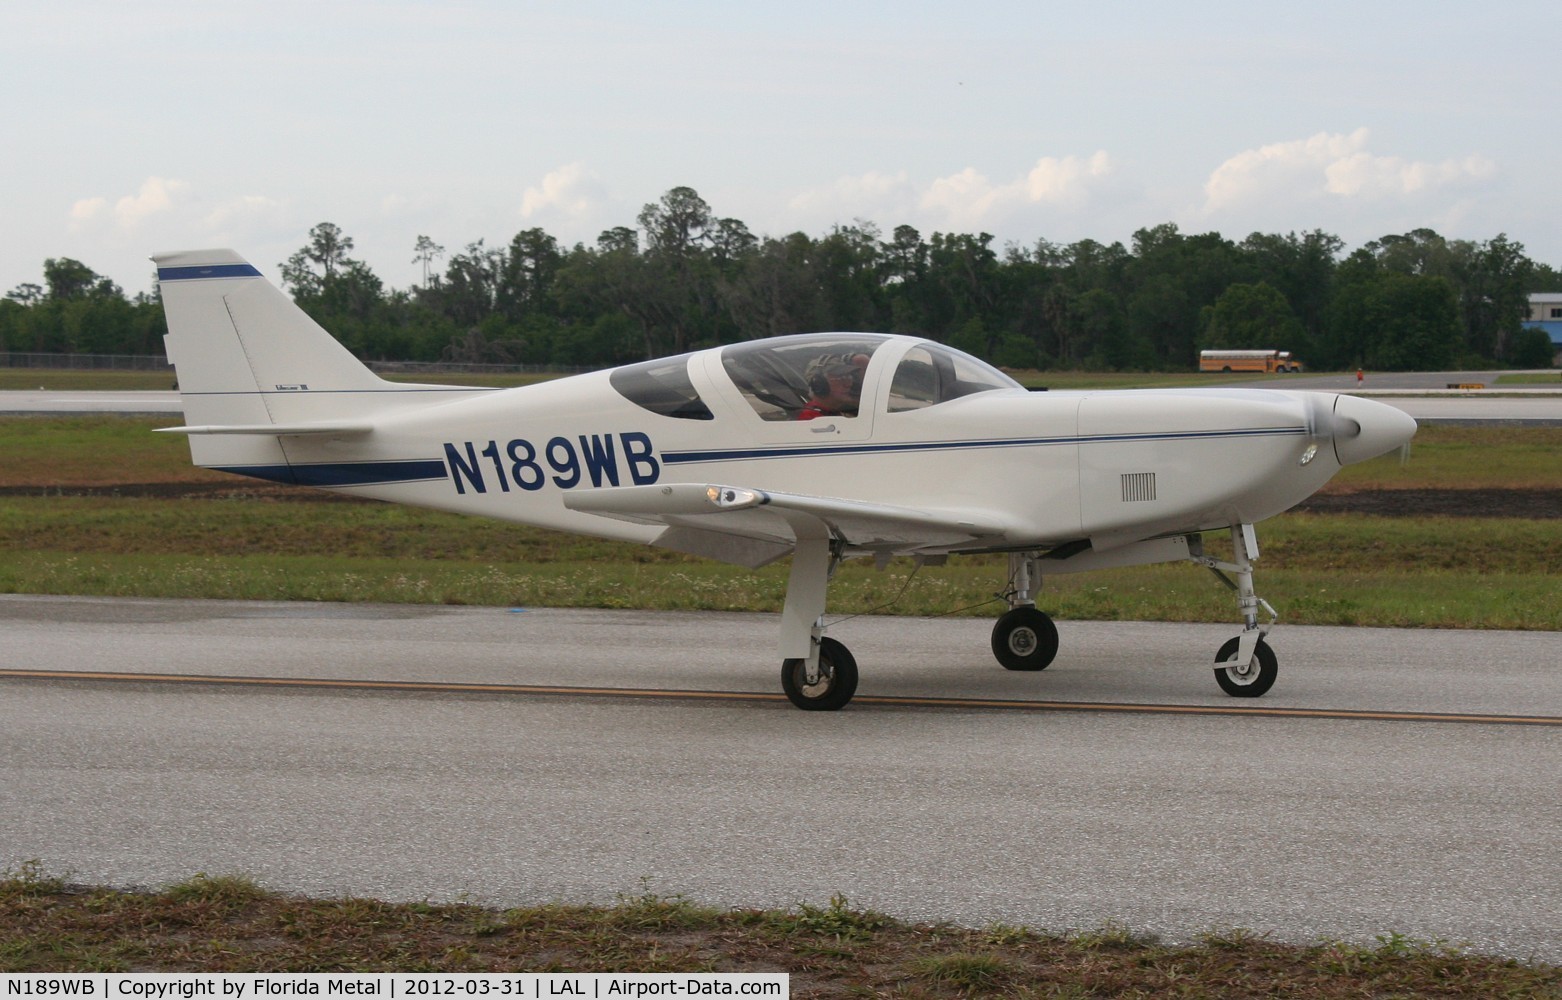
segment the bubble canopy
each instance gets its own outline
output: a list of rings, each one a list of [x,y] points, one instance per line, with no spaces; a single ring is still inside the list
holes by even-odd
[[[1013,379],[985,362],[945,345],[880,334],[840,333],[785,336],[741,343],[718,349],[723,372],[758,416],[767,421],[805,420],[811,403],[829,391],[829,378],[844,380],[836,389],[844,389],[848,377],[853,395],[868,399],[881,379],[890,379],[885,408],[890,413],[922,409],[980,392],[1023,388]],[[657,414],[683,419],[712,420],[714,416],[688,374],[692,354],[650,361],[614,370],[610,378],[614,389],[638,405]],[[891,370],[871,365],[876,354],[889,343],[909,344]],[[849,419],[859,413],[855,407],[845,407],[838,415]]]

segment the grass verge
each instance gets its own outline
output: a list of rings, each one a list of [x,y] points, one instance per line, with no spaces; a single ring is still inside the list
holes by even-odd
[[[115,596],[779,612],[785,596],[786,563],[754,571],[661,550],[392,505],[330,501],[221,500],[51,496],[0,498],[0,550],[13,556],[0,562],[0,592]],[[1511,518],[1424,518],[1291,514],[1272,519],[1261,528],[1260,589],[1289,623],[1308,624],[1562,630],[1562,589],[1557,586],[1556,566],[1562,565],[1562,534],[1554,523]],[[1208,574],[1189,565],[1171,564],[1048,577],[1042,601],[1059,619],[1229,621],[1234,613],[1231,594]],[[882,573],[860,559],[844,565],[831,586],[831,615],[884,611],[909,615],[993,615],[1007,569],[1003,557],[968,557],[916,572],[910,561],[898,560]],[[1210,550],[1218,555],[1222,538],[1211,535]]]
[[[651,893],[622,897],[615,906],[543,905],[502,910],[466,904],[395,904],[361,898],[311,899],[270,893],[243,876],[196,877],[155,891],[128,891],[72,885],[29,865],[0,877],[0,971],[309,972],[419,971],[424,972],[789,972],[793,997],[1088,997],[1209,996],[1232,997],[1562,997],[1562,969],[1549,965],[1474,954],[1388,932],[1372,943],[1283,944],[1239,930],[1213,931],[1194,944],[1169,945],[1114,925],[1082,932],[1048,933],[997,923],[974,929],[941,924],[913,924],[852,906],[843,896],[786,910],[721,910]]]
[[[1531,384],[1550,385],[1556,385],[1562,378],[1562,372],[1553,371],[1537,371],[1513,373],[1499,375],[1495,378],[1494,385],[1527,385]]]

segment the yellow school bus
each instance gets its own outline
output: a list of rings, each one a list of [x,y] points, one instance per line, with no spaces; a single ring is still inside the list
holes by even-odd
[[[1303,364],[1288,351],[1272,350],[1202,350],[1200,354],[1200,372],[1235,372],[1294,373],[1303,371]]]

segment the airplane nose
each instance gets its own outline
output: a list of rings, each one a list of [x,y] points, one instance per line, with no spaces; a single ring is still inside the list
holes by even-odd
[[[1342,466],[1364,461],[1391,451],[1408,443],[1417,430],[1416,421],[1399,409],[1371,400],[1347,395],[1337,395],[1335,401],[1331,424],[1333,442],[1337,459]]]

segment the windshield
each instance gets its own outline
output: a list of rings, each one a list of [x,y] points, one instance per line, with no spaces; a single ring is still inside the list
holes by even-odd
[[[821,416],[857,417],[863,388],[863,375],[873,353],[885,342],[885,337],[861,334],[782,336],[725,347],[721,358],[725,371],[758,415],[766,421],[806,420]]]
[[[888,411],[895,412],[924,408],[972,394],[1000,389],[1024,389],[1019,383],[994,367],[954,349],[934,343],[923,343],[909,351],[897,367],[891,386]]]
[[[713,415],[699,395],[688,375],[689,354],[676,357],[659,359],[616,369],[609,376],[610,383],[620,394],[643,408],[665,416],[683,419],[712,420]]]

